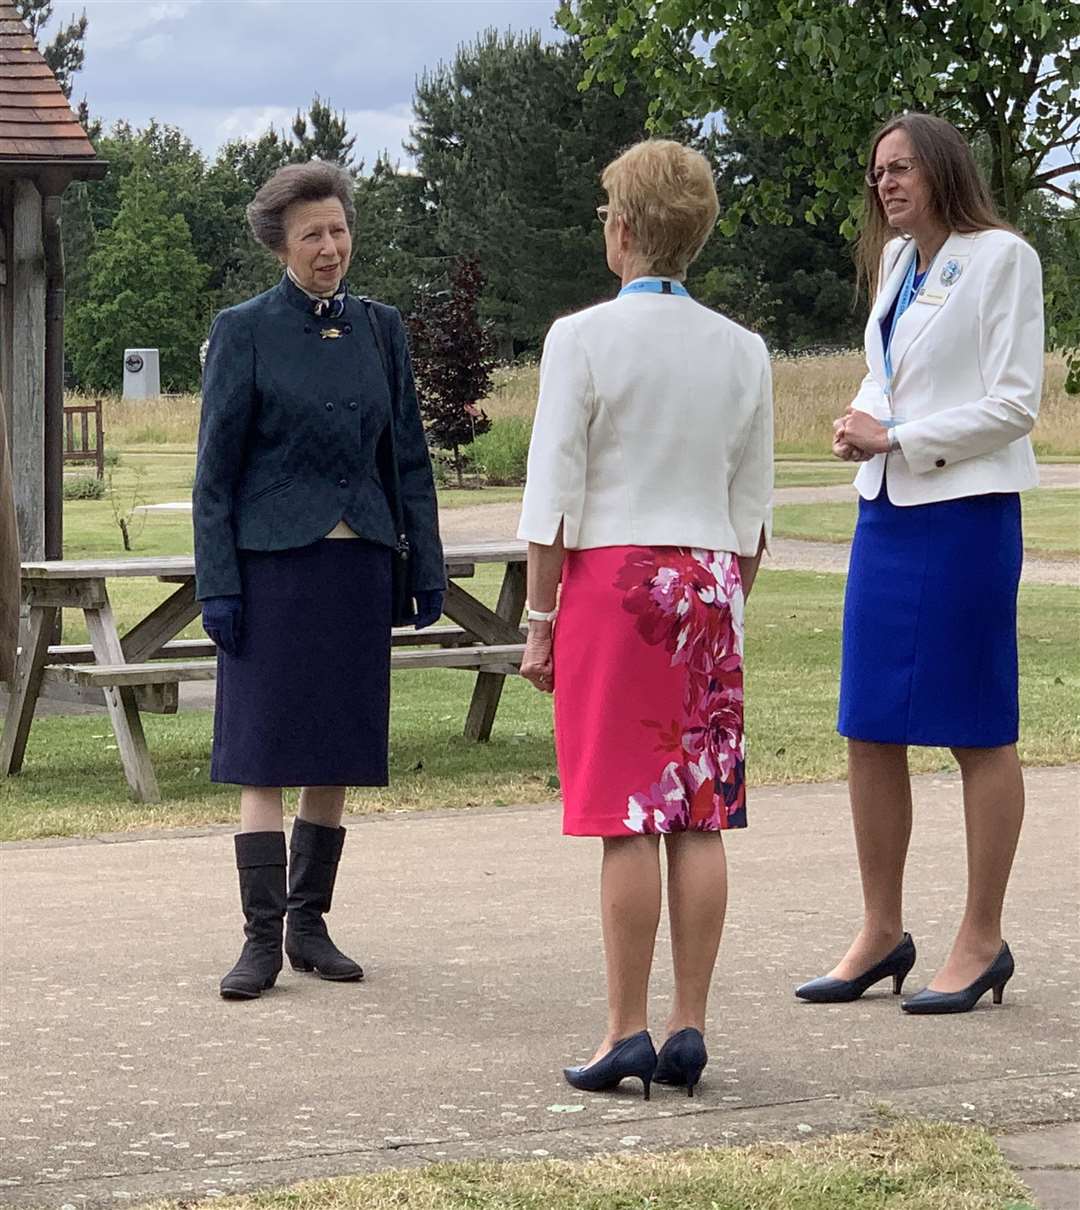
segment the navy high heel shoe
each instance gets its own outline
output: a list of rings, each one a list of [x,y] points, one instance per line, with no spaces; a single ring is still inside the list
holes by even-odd
[[[916,949],[910,934],[905,932],[901,941],[884,959],[855,979],[845,980],[826,976],[815,979],[801,985],[795,991],[796,997],[815,1003],[830,1003],[849,1002],[858,999],[870,987],[880,981],[891,976],[893,980],[893,995],[901,994],[903,983],[916,961]]]
[[[659,1053],[653,1079],[660,1084],[687,1087],[688,1097],[693,1097],[695,1088],[709,1059],[701,1032],[693,1027],[686,1027],[673,1034],[665,1041]]]
[[[983,973],[967,987],[956,992],[940,992],[927,987],[901,1003],[902,1010],[911,1014],[941,1014],[967,1012],[972,1010],[987,991],[993,991],[993,1004],[1001,1004],[1005,986],[1015,972],[1015,963],[1007,943],[1003,942],[997,957]]]
[[[650,1100],[650,1086],[657,1063],[657,1056],[648,1031],[642,1031],[620,1041],[602,1058],[591,1064],[564,1068],[564,1075],[568,1083],[578,1089],[591,1092],[612,1090],[618,1086],[623,1079],[633,1077],[642,1080],[645,1101]]]

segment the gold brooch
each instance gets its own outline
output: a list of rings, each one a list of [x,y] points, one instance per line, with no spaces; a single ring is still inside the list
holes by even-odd
[[[326,340],[335,340],[340,338],[344,334],[340,328],[334,327],[321,329],[320,334],[321,339]]]

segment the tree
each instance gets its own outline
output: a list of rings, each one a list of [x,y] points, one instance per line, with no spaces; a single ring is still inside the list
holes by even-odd
[[[426,181],[414,173],[403,172],[391,163],[385,152],[377,158],[371,174],[357,178],[356,203],[357,215],[354,233],[353,255],[348,278],[355,292],[372,296],[397,307],[406,315],[413,310],[418,287],[442,276],[447,265],[438,242],[437,215],[425,198]]]
[[[316,94],[306,116],[298,110],[293,122],[292,131],[295,141],[291,151],[291,157],[294,161],[301,162],[316,158],[324,161],[336,163],[349,170],[353,170],[352,150],[355,144],[355,136],[348,136],[345,112],[336,112]]]
[[[552,316],[611,296],[611,277],[605,266],[602,233],[593,210],[602,197],[598,177],[603,165],[644,133],[647,105],[643,89],[631,85],[621,99],[599,89],[583,94],[578,87],[585,67],[576,43],[545,47],[538,34],[504,36],[488,30],[475,44],[461,47],[453,61],[423,75],[417,83],[412,148],[426,185],[424,198],[437,215],[439,243],[448,255],[478,256],[487,284],[482,301],[482,317],[492,322],[502,357],[539,344]]]
[[[427,432],[439,447],[453,451],[459,487],[463,484],[461,448],[490,428],[490,421],[477,404],[490,393],[492,364],[489,355],[489,338],[480,321],[478,303],[485,281],[475,258],[461,257],[453,264],[448,290],[422,289],[417,308],[409,320],[413,364],[421,412]]]
[[[43,58],[52,71],[65,96],[70,98],[74,75],[83,67],[85,58],[84,44],[88,23],[85,10],[81,16],[61,25],[50,42],[43,45],[41,35],[53,16],[53,0],[15,0],[15,6],[19,16],[28,27],[31,35],[40,48]]]
[[[872,129],[893,114],[912,109],[931,111],[952,121],[973,141],[983,140],[990,160],[992,189],[1007,217],[1015,220],[1024,194],[1035,188],[1064,193],[1057,181],[1080,170],[1080,9],[1074,0],[1031,0],[1007,4],[1007,20],[997,0],[957,0],[947,5],[928,0],[866,0],[858,4],[838,4],[830,0],[665,0],[575,0],[560,9],[560,23],[583,39],[590,68],[586,80],[605,79],[622,89],[634,73],[648,78],[654,94],[649,111],[654,124],[722,110],[730,122],[748,122],[768,136],[789,139],[783,179],[750,195],[749,201],[775,207],[800,175],[813,180],[817,192],[810,209],[818,217],[833,205],[849,218],[857,213],[858,174]]]
[[[858,342],[865,321],[866,309],[856,305],[854,262],[835,216],[827,215],[817,224],[807,224],[804,215],[812,185],[796,181],[785,207],[785,221],[755,223],[743,215],[730,238],[714,236],[690,270],[689,283],[695,297],[763,335],[772,347],[792,351],[810,348],[849,346]],[[701,146],[714,165],[722,216],[734,206],[741,188],[777,177],[785,150],[783,141],[769,139],[746,127],[710,133]]]
[[[154,346],[160,350],[163,385],[175,390],[194,389],[198,380],[198,351],[210,318],[204,291],[208,270],[196,257],[185,218],[170,212],[167,197],[139,160],[120,185],[120,207],[112,226],[99,234],[96,247],[89,260],[86,298],[73,309],[67,335],[68,348],[80,384],[92,389],[118,391],[122,384],[124,348]]]
[[[767,136],[787,140],[782,175],[746,185],[729,214],[731,226],[745,213],[781,221],[795,181],[806,180],[814,187],[805,212],[812,222],[831,211],[843,219],[843,233],[851,235],[861,209],[860,180],[871,131],[891,115],[906,110],[931,111],[955,123],[987,159],[992,190],[1007,219],[1017,220],[1025,195],[1039,189],[1069,198],[1064,181],[1080,169],[1080,7],[1069,0],[981,0],[862,0],[857,4],[815,0],[564,0],[559,24],[582,40],[589,67],[584,81],[605,80],[621,92],[634,78],[646,81],[651,93],[650,120],[659,129],[676,119],[722,111],[730,123],[749,124]],[[1071,342],[1080,343],[1079,315],[1069,323]],[[1074,384],[1080,387],[1080,359],[1074,366]]]

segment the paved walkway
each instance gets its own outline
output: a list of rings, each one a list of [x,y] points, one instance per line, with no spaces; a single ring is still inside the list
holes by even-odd
[[[367,818],[351,825],[333,917],[336,937],[369,971],[362,985],[336,985],[288,972],[258,1003],[224,1003],[215,988],[237,951],[240,931],[229,831],[9,845],[1,848],[0,1200],[15,1206],[103,1205],[120,1199],[211,1194],[314,1176],[473,1157],[585,1156],[601,1151],[808,1136],[880,1123],[883,1109],[987,1124],[1001,1133],[1079,1118],[1077,925],[1080,768],[1029,771],[1029,814],[1013,884],[1008,932],[1019,966],[1002,1005],[951,1018],[906,1018],[885,986],[850,1006],[810,1006],[792,998],[793,983],[827,969],[847,940],[859,909],[844,786],[765,787],[751,792],[751,828],[728,838],[733,893],[707,1036],[712,1056],[699,1097],[577,1094],[560,1079],[561,1064],[587,1057],[603,1028],[604,990],[596,900],[598,845],[561,837],[557,811],[549,806]],[[957,779],[937,775],[917,779],[908,922],[921,953],[909,987],[920,987],[946,953],[963,889],[962,827]],[[662,1028],[671,966],[662,943],[654,985],[654,1028]]]
[[[520,510],[518,503],[473,506],[441,511],[440,526],[444,542],[454,542],[509,539],[515,536]],[[764,564],[769,570],[795,570],[846,573],[850,551],[850,544],[774,538]],[[1021,582],[1080,586],[1080,561],[1025,557]],[[844,487],[845,498],[850,499],[850,489]],[[806,489],[810,491],[834,491],[829,489]],[[805,489],[786,489],[792,491],[800,491]]]

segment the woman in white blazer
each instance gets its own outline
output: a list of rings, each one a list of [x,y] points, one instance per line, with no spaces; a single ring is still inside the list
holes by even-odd
[[[1024,811],[1024,787],[1016,747],[1018,728],[1016,605],[1022,555],[1019,492],[1038,484],[1030,436],[1039,405],[1044,357],[1043,305],[1039,259],[1031,247],[999,218],[966,142],[947,121],[913,113],[887,123],[872,142],[860,260],[877,293],[865,333],[869,372],[846,415],[835,423],[834,454],[864,463],[854,481],[861,498],[846,592],[838,731],[848,739],[850,793],[864,901],[864,926],[834,971],[797,989],[800,998],[818,1002],[856,999],[871,985],[890,976],[897,995],[917,956],[902,921],[903,874],[913,814],[906,751],[910,744],[950,747],[962,773],[968,856],[967,902],[951,951],[927,987],[901,1004],[908,1014],[968,1012],[988,990],[998,1003],[1015,966],[1001,926],[1003,902]]]
[[[603,837],[601,894],[609,1005],[607,1034],[589,1063],[564,1072],[572,1086],[590,1090],[613,1088],[627,1075],[641,1078],[647,1098],[652,1079],[693,1090],[705,1065],[706,1004],[724,919],[727,887],[722,831],[745,826],[742,657],[743,608],[770,528],[772,484],[772,407],[769,357],[761,339],[692,300],[681,281],[715,225],[719,206],[709,165],[701,155],[666,139],[638,143],[607,167],[601,180],[610,202],[601,208],[608,265],[623,283],[618,298],[556,321],[545,342],[519,536],[528,540],[529,633],[521,672],[539,688],[555,694],[555,732],[567,834]],[[659,1059],[648,1032],[647,991],[661,904],[659,836],[665,836],[675,989]]]

